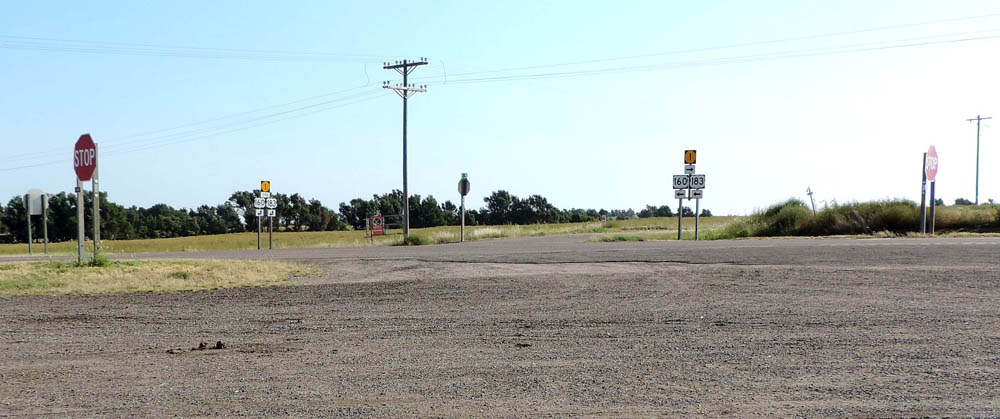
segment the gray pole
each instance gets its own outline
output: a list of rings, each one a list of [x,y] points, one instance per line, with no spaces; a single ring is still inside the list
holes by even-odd
[[[935,199],[935,187],[936,181],[930,181],[930,225],[929,232],[930,230],[930,235],[934,236],[935,226],[935,210],[936,206]]]
[[[92,179],[93,201],[93,229],[94,233],[93,237],[94,243],[94,256],[96,260],[100,245],[100,221],[99,204],[100,200],[99,185],[99,168],[95,166],[95,170]],[[97,157],[97,146],[95,143],[95,160]]]
[[[926,182],[926,161],[927,153],[923,153],[923,163],[921,169],[922,177],[921,196],[920,219],[920,233],[925,235],[926,231]]]
[[[44,241],[43,248],[43,254],[47,254],[48,237],[47,230],[47,224],[48,198],[47,194],[42,194],[42,208],[43,230]]]
[[[683,208],[683,200],[679,198],[678,213],[678,240],[681,240],[682,218]]]
[[[976,156],[976,174],[975,197],[975,204],[978,205],[979,203],[978,197],[979,193],[979,189],[980,155],[980,133],[981,121],[984,120],[992,119],[992,117],[981,117],[981,115],[977,115],[977,118],[967,119],[968,122],[976,121],[977,125],[977,133]]]
[[[258,220],[257,242],[257,249],[260,250],[261,248],[261,225],[262,223],[261,216],[257,216]]]
[[[269,231],[268,229],[269,235],[269,250],[273,249],[273,237],[272,239],[273,233],[272,234],[273,226],[273,217],[269,216],[268,215],[269,221]]]
[[[29,256],[32,255],[32,244],[31,217],[31,213],[30,196],[26,194],[24,197],[24,206],[26,211],[27,227],[27,234],[28,252]]]
[[[699,238],[699,223],[700,215],[699,211],[700,207],[700,199],[696,199],[696,207],[695,212],[696,216],[695,229],[695,240],[697,241]]]
[[[83,189],[83,184],[78,177],[76,190],[77,200],[78,236],[78,264],[82,264],[82,256],[84,249],[84,212]]]
[[[403,181],[404,203],[403,226],[404,237],[408,237],[409,231],[409,219],[408,196],[407,171],[407,106],[408,100],[407,95],[403,95]],[[404,65],[403,78],[403,85],[408,87],[408,69],[406,68],[407,60],[403,60]]]
[[[465,197],[464,194],[461,198],[461,237],[460,242],[464,242],[465,217]]]

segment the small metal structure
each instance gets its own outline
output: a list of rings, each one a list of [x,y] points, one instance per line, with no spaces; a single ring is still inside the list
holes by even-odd
[[[465,228],[465,197],[470,192],[471,185],[468,179],[468,173],[462,173],[462,176],[458,184],[458,191],[461,196],[461,204],[460,208],[461,216],[461,225],[460,242],[464,242]]]
[[[683,175],[673,175],[673,188],[675,191],[675,199],[678,199],[678,240],[682,240],[682,223],[684,207],[683,202],[684,199],[692,200],[693,198],[696,202],[695,213],[695,240],[699,240],[700,205],[700,201],[703,197],[707,177],[703,174],[695,174],[696,150],[686,150],[684,153],[684,160],[685,166]]]

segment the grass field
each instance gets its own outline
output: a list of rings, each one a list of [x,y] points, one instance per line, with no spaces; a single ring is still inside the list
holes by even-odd
[[[112,262],[104,266],[78,266],[72,263],[51,262],[25,262],[0,264],[0,296],[116,294],[138,292],[153,292],[162,293],[253,286],[268,286],[280,284],[294,276],[305,276],[317,274],[316,268],[282,262],[268,261],[256,261],[200,260],[196,261],[175,260],[171,261],[126,261]]]
[[[466,241],[512,237],[591,233],[614,233],[629,232],[635,234],[666,234],[672,230],[676,236],[677,218],[638,218],[627,220],[601,222],[525,225],[482,226],[466,227]],[[257,249],[256,232],[161,239],[121,240],[102,240],[102,251],[109,253],[171,252]],[[324,248],[399,245],[402,241],[401,235],[395,234],[368,240],[362,231],[336,231],[332,232],[274,232],[274,248]],[[456,242],[460,241],[460,228],[455,225],[429,228],[411,229],[411,235],[418,237],[421,243],[432,244]],[[741,217],[708,217],[701,219],[700,228],[707,232],[721,229]],[[76,251],[76,242],[62,242],[49,244],[49,255],[73,255]],[[0,248],[0,255],[27,255],[27,244],[2,244]],[[694,229],[694,218],[684,218],[683,227],[685,231]],[[33,249],[36,254],[42,254],[42,245],[36,244]],[[267,248],[267,236],[265,232],[262,236],[262,247]],[[86,248],[92,253],[92,243],[88,242]],[[399,233],[398,229],[389,233]]]

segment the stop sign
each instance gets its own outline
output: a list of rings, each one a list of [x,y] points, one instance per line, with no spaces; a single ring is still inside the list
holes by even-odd
[[[73,157],[74,167],[77,176],[80,181],[89,181],[91,178],[97,166],[97,157],[96,146],[89,134],[82,134],[79,138],[75,145]]]
[[[938,157],[934,146],[930,146],[926,156],[925,165],[924,170],[928,181],[935,182],[935,177],[938,170]]]

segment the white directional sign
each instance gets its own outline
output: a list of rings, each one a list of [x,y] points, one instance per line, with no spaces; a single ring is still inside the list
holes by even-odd
[[[673,175],[673,189],[686,189],[690,187],[690,176],[686,175]]]
[[[266,207],[270,209],[275,209],[277,206],[277,200],[274,198],[268,198],[266,201]]]
[[[684,173],[687,175],[691,175],[694,174],[695,170],[695,165],[691,164],[689,165],[685,165]]]
[[[264,214],[264,209],[256,209],[255,212],[257,217],[262,217]]]
[[[691,189],[690,194],[690,198],[693,199],[702,199],[704,190],[702,189]]]
[[[676,189],[675,192],[675,199],[683,199],[687,198],[687,189]]]
[[[260,195],[261,198],[269,198],[271,197],[271,193],[269,192],[261,192]]]
[[[257,208],[264,208],[266,205],[266,199],[264,198],[255,198],[254,201],[254,207]]]
[[[701,174],[691,175],[690,188],[695,189],[701,189],[705,188],[705,175]]]
[[[268,209],[267,212],[267,216],[270,217],[274,217],[276,214],[276,210],[274,209]]]

